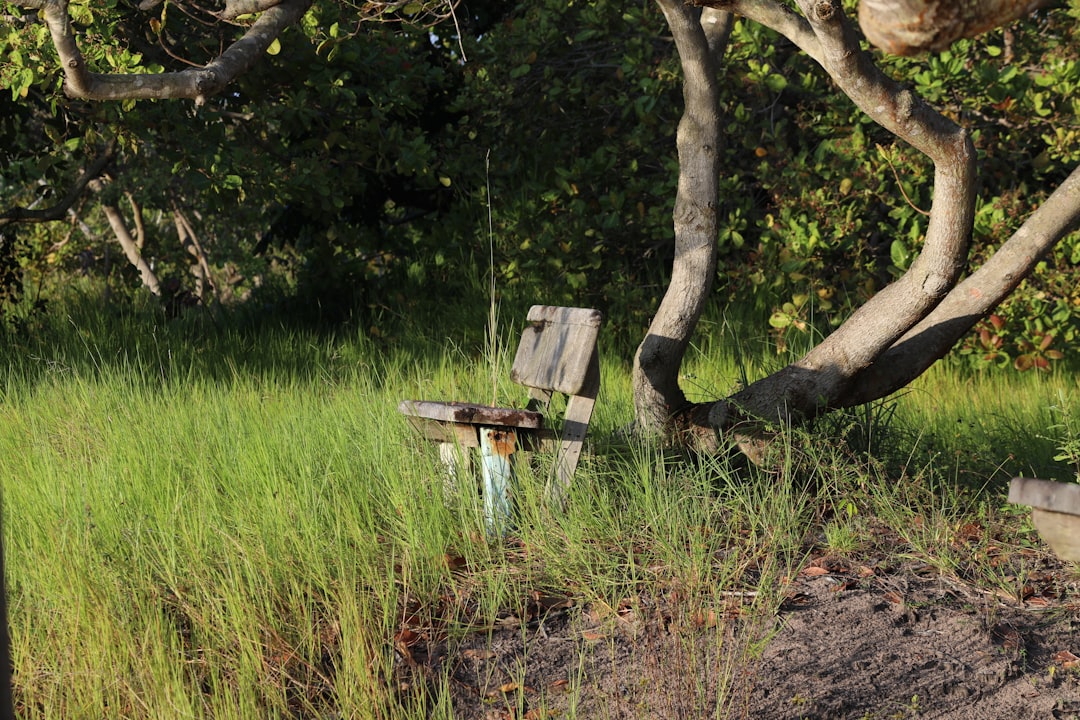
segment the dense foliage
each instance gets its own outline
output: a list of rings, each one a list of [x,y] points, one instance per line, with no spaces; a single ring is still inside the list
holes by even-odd
[[[381,333],[394,313],[433,311],[448,300],[484,300],[489,263],[493,258],[497,289],[507,302],[571,303],[601,307],[615,323],[642,325],[662,293],[671,260],[671,215],[676,175],[674,132],[681,110],[679,66],[663,18],[652,1],[618,4],[546,0],[530,3],[462,2],[455,18],[428,30],[405,22],[357,24],[350,6],[320,2],[254,71],[202,108],[171,102],[88,103],[65,100],[42,24],[10,8],[0,38],[4,54],[1,135],[6,146],[0,206],[50,204],[112,136],[121,142],[110,185],[75,206],[83,229],[74,221],[19,227],[19,240],[0,243],[0,268],[17,263],[23,272],[23,307],[78,275],[107,276],[113,291],[136,289],[139,275],[110,255],[111,235],[93,202],[128,191],[137,196],[148,231],[144,252],[164,274],[186,284],[190,259],[177,241],[170,213],[177,204],[197,219],[223,301],[249,300],[281,313],[284,304],[334,320],[355,317]],[[929,161],[870,122],[792,44],[755,24],[738,22],[723,69],[724,175],[722,179],[720,297],[757,306],[781,349],[799,334],[824,332],[909,265],[921,246],[932,189]],[[1076,37],[1080,6],[1073,4],[920,59],[880,57],[885,69],[974,132],[982,181],[972,252],[973,264],[988,255],[1080,160],[1080,59]],[[1010,300],[957,349],[959,361],[1042,369],[1080,347],[1080,236],[1069,236]],[[116,3],[102,7],[74,6],[88,56],[102,67],[147,71],[180,67],[178,47],[190,62],[206,62],[218,44],[176,6],[145,14]]]

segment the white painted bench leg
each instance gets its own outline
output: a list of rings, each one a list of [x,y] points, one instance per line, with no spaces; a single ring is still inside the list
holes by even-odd
[[[509,527],[511,519],[510,496],[513,478],[512,467],[512,456],[516,449],[516,434],[513,430],[501,428],[480,427],[480,438],[485,526],[489,536],[502,537]]]
[[[439,443],[439,458],[445,472],[444,485],[444,492],[447,498],[455,497],[463,485],[468,486],[472,481],[472,457],[469,451],[455,443]]]

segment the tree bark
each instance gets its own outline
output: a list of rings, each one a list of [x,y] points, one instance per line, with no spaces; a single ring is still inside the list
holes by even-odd
[[[955,287],[933,311],[892,346],[870,367],[858,376],[839,406],[855,406],[886,396],[906,386],[947,353],[976,323],[1013,292],[1057,242],[1080,226],[1080,166],[1062,184],[983,265]]]
[[[207,287],[216,302],[217,294],[212,278],[208,258],[194,229],[174,198],[172,202],[175,226],[182,246],[193,258],[195,262],[191,270],[196,279],[195,296],[204,303]]]
[[[859,23],[867,39],[874,45],[887,52],[902,56],[918,54],[927,51],[943,51],[959,39],[973,37],[1023,17],[1036,9],[1054,4],[1053,0],[861,0],[858,13]]]
[[[637,433],[656,436],[663,432],[672,415],[686,406],[686,398],[678,383],[678,371],[696,325],[707,301],[716,269],[720,126],[717,64],[725,49],[732,24],[731,14],[688,7],[680,0],[658,0],[676,43],[684,76],[684,112],[677,130],[679,177],[673,218],[675,241],[675,255],[671,281],[647,334],[636,353],[632,375]]]
[[[215,16],[230,23],[243,15],[256,14],[260,15],[243,35],[224,50],[221,55],[203,67],[196,67],[177,72],[150,74],[103,74],[90,72],[78,46],[68,10],[69,0],[11,0],[16,6],[41,11],[63,67],[65,92],[75,98],[95,100],[150,99],[192,99],[201,106],[208,97],[220,93],[232,80],[246,72],[260,60],[277,37],[288,27],[297,23],[312,5],[313,0],[226,0],[224,9]],[[355,5],[360,21],[391,19],[399,12],[407,14],[411,20],[429,22],[452,15],[456,3],[445,0],[387,0]],[[139,10],[150,10],[164,0],[144,0],[138,6]]]

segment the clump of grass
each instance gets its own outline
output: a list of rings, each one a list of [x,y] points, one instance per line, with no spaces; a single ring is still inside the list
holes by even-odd
[[[1057,451],[1054,460],[1067,463],[1075,470],[1075,479],[1080,483],[1080,420],[1074,414],[1073,408],[1076,402],[1075,398],[1068,397],[1064,390],[1059,389],[1057,395],[1057,402],[1049,408],[1054,420],[1048,429],[1057,436],[1046,438],[1055,443]]]

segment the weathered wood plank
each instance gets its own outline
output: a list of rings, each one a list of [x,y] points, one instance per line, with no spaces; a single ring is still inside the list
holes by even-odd
[[[1073,562],[1080,562],[1080,515],[1067,513],[1054,512],[1033,507],[1032,512],[1033,522],[1040,535],[1050,546],[1056,555],[1061,559]]]
[[[543,427],[544,418],[542,413],[522,409],[493,407],[485,405],[459,402],[415,401],[407,399],[399,404],[398,409],[403,415],[423,418],[441,422],[534,429]]]
[[[1049,511],[1072,514],[1080,516],[1080,484],[1059,482],[1029,478],[1014,478],[1011,482],[1008,500],[1013,503],[1027,505]]]
[[[457,445],[468,448],[480,447],[477,432],[477,426],[465,423],[459,424],[440,421],[406,414],[406,418],[410,425],[420,433],[423,438],[438,443]]]
[[[585,384],[591,355],[595,349],[602,317],[601,312],[591,309],[532,306],[527,318],[529,324],[522,336],[511,372],[511,378],[516,382],[528,387],[552,390],[569,395],[576,395]]]

